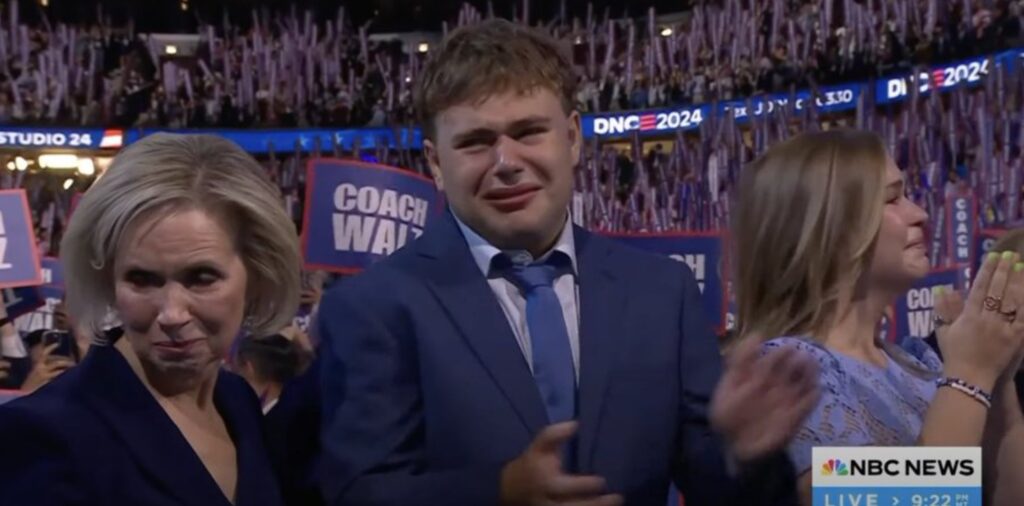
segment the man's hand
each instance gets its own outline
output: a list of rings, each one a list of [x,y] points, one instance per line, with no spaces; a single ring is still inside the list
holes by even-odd
[[[596,476],[567,475],[562,468],[562,456],[564,445],[575,433],[578,427],[577,422],[564,422],[546,427],[536,437],[523,454],[506,465],[501,474],[500,492],[502,506],[537,506],[560,505],[585,506],[617,506],[623,503],[622,496],[606,493],[605,479]]]
[[[782,348],[760,357],[760,340],[747,336],[730,354],[726,370],[713,395],[710,414],[712,427],[724,437],[732,454],[740,464],[752,462],[784,448],[795,435],[806,417],[817,404],[819,397],[819,369],[813,359],[793,348]]]

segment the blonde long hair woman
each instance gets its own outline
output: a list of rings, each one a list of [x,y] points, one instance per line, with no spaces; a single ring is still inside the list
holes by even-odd
[[[944,365],[921,339],[904,339],[891,346],[879,338],[878,328],[886,307],[930,271],[925,234],[926,212],[905,197],[903,178],[878,136],[867,132],[843,130],[801,134],[770,149],[743,173],[733,232],[738,266],[737,285],[739,332],[744,339],[763,339],[766,354],[782,346],[794,346],[816,357],[821,365],[822,398],[788,449],[798,475],[802,502],[810,505],[811,448],[817,446],[925,445],[974,446],[1000,440],[986,425],[991,410],[1019,409],[1016,400],[1002,394],[1009,388],[999,376],[1016,363],[1024,336],[1024,322],[1016,320],[1016,310],[1024,301],[1024,266],[1014,252],[988,259],[981,267],[963,311],[939,340],[946,359]]]

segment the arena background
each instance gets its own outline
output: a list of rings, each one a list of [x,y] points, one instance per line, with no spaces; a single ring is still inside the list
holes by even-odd
[[[550,32],[571,50],[581,82],[577,105],[584,114],[585,155],[577,171],[573,216],[578,224],[689,263],[698,276],[713,323],[725,335],[736,319],[731,309],[728,223],[731,192],[741,169],[768,145],[800,131],[849,126],[878,131],[905,172],[909,196],[929,212],[933,274],[894,305],[887,333],[925,336],[931,331],[931,293],[936,286],[965,285],[971,269],[1001,231],[1021,224],[1024,79],[1022,75],[1021,1],[998,0],[807,0],[464,2],[455,0],[331,2],[320,1],[190,0],[25,0],[0,7],[0,189],[23,193],[30,227],[40,262],[18,282],[2,283],[8,311],[22,333],[53,326],[52,313],[62,297],[59,240],[78,197],[102,174],[120,148],[156,131],[203,131],[225,136],[256,156],[277,184],[303,238],[308,269],[350,274],[392,251],[425,223],[396,222],[402,241],[378,234],[341,252],[331,227],[316,228],[337,210],[315,190],[354,180],[421,199],[436,211],[444,203],[432,192],[420,151],[422,136],[412,121],[411,90],[426,57],[449,29],[492,16],[506,17]]]

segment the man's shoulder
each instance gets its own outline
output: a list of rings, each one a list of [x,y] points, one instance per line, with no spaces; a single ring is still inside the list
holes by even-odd
[[[664,254],[648,251],[601,234],[582,230],[583,237],[586,237],[587,247],[600,248],[608,252],[603,261],[606,262],[606,267],[626,278],[644,283],[662,285],[666,283],[680,283],[695,282],[694,276],[688,265],[684,262],[676,260]],[[577,228],[577,233],[582,232]]]
[[[413,243],[357,273],[340,279],[327,291],[321,304],[322,308],[335,307],[338,302],[354,303],[363,306],[397,305],[418,288],[427,274],[419,259]]]

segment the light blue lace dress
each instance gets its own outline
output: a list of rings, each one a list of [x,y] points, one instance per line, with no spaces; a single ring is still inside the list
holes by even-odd
[[[787,451],[799,475],[811,468],[811,449],[816,446],[913,446],[920,434],[925,413],[936,391],[935,379],[919,377],[889,357],[887,366],[883,368],[830,350],[807,338],[783,337],[766,342],[762,349],[766,354],[782,346],[793,346],[817,359],[821,369],[821,399],[805,422]],[[921,339],[908,338],[900,342],[898,352],[911,362],[938,375],[941,371],[941,361],[932,349]]]

